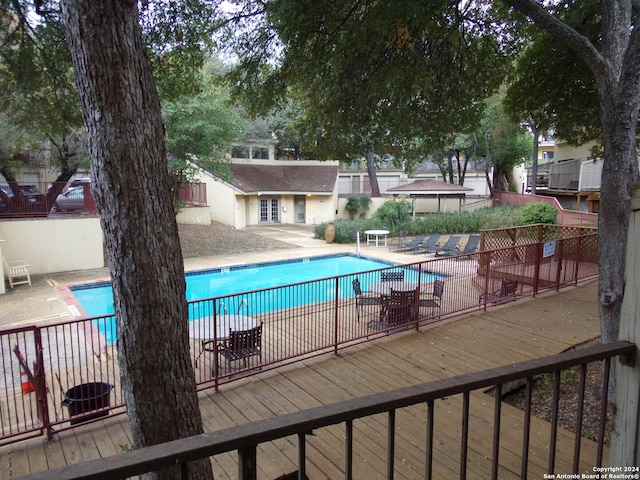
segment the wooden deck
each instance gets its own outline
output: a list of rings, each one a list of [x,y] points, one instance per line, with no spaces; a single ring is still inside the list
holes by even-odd
[[[512,303],[487,311],[413,330],[347,349],[338,357],[318,357],[223,386],[219,394],[209,390],[200,394],[205,430],[210,432],[261,419],[379,392],[558,353],[597,338],[599,334],[596,280],[584,285]],[[131,445],[126,416],[108,417],[100,422],[60,433],[51,441],[36,439],[0,448],[0,478],[5,479],[120,453]],[[461,398],[452,397],[435,403],[434,478],[459,478]],[[396,421],[396,478],[423,478],[426,407],[422,405],[398,413]],[[386,478],[386,416],[376,416],[354,424],[354,479]],[[490,477],[494,402],[488,394],[478,392],[471,395],[470,431],[467,478],[484,479]],[[343,477],[344,449],[344,426],[339,425],[317,432],[307,440],[307,471],[310,479],[335,479]],[[522,441],[522,411],[503,405],[500,450],[500,478],[519,478]],[[258,447],[259,478],[272,479],[296,470],[297,447],[295,437]],[[549,429],[546,422],[537,419],[532,425],[529,461],[529,478],[541,478],[547,469]],[[555,473],[571,473],[573,438],[560,431]],[[224,454],[212,459],[216,479],[237,478],[236,454]],[[584,471],[590,471],[596,444],[585,439],[582,446]]]

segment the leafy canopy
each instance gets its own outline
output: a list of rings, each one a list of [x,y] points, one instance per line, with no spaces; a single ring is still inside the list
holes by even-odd
[[[565,44],[546,31],[531,27],[529,34],[532,41],[518,58],[513,74],[509,79],[504,102],[507,113],[516,121],[528,121],[540,132],[553,128],[555,136],[575,145],[582,145],[602,136],[599,100],[594,77],[584,60]],[[584,0],[579,2],[566,2],[556,8],[557,14],[562,20],[588,39],[595,45],[599,46],[601,42],[602,17],[600,11],[600,2],[596,0]]]
[[[299,100],[306,114],[304,123],[305,137],[316,141],[318,157],[331,156],[346,160],[371,149],[379,152],[401,147],[416,136],[428,136],[436,140],[449,133],[466,131],[480,121],[483,100],[497,89],[509,64],[509,56],[502,41],[504,22],[496,22],[496,10],[473,3],[460,4],[436,0],[421,2],[404,2],[401,9],[395,2],[335,2],[328,0],[278,0],[270,2],[238,2],[244,7],[229,23],[231,29],[226,39],[236,50],[240,58],[231,76],[236,94],[248,101],[250,111],[265,112],[289,95]],[[244,22],[251,17],[253,29]]]
[[[226,155],[232,142],[240,138],[244,128],[244,121],[228,102],[228,94],[226,89],[208,81],[197,95],[185,95],[173,101],[165,102],[164,109],[164,121],[166,130],[170,167],[183,181],[189,181],[194,172],[190,165],[196,164],[219,178],[230,179],[231,173],[226,164]]]

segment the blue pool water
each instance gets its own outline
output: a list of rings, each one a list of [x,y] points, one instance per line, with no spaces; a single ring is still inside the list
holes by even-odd
[[[293,302],[309,303],[329,300],[335,297],[335,287],[324,284],[317,288],[306,289],[303,294],[273,295],[267,294],[250,297],[236,294],[313,280],[352,274],[390,267],[392,264],[366,258],[348,255],[329,256],[215,269],[190,273],[186,274],[187,296],[188,301],[235,295],[231,298],[225,298],[224,303],[230,313],[235,313],[244,299],[249,305],[249,314],[255,314],[297,306]],[[114,314],[113,292],[110,283],[95,284],[71,287],[72,292],[88,316],[105,316]],[[210,307],[195,304],[190,307],[190,320],[211,314]],[[351,277],[345,277],[339,285],[339,297],[352,296]],[[103,328],[103,321],[98,326],[109,342],[113,340],[111,332],[115,331],[114,327]],[[405,281],[417,281],[417,272],[413,270],[405,270]],[[367,289],[368,276],[363,276],[361,280],[363,291]],[[424,273],[422,281],[433,279],[433,275]]]
[[[246,265],[187,273],[186,278],[187,289],[186,296],[188,301],[228,295],[300,282],[389,267],[391,264],[360,257],[346,255],[340,256],[320,257],[288,261]],[[113,292],[110,283],[104,283],[71,287],[73,294],[89,316],[98,316],[114,314]]]

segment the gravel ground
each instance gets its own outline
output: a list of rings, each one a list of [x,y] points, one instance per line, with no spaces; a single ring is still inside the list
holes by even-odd
[[[601,377],[602,367],[601,363],[592,363],[588,365],[586,378],[582,435],[587,438],[594,440],[598,437],[601,414]],[[561,375],[561,390],[558,413],[558,423],[571,432],[576,432],[576,420],[578,409],[580,385],[580,370],[576,367],[565,371]],[[532,413],[545,420],[550,421],[552,415],[553,389],[553,376],[549,374],[534,378],[534,389],[532,393]],[[506,396],[504,400],[508,404],[524,409],[525,401],[525,392],[524,388]],[[605,444],[609,444],[610,438],[613,410],[611,403],[608,407],[605,434]]]
[[[228,254],[292,248],[291,244],[257,235],[245,230],[240,231],[217,223],[210,225],[179,225],[179,234],[184,258],[189,258],[222,254]]]

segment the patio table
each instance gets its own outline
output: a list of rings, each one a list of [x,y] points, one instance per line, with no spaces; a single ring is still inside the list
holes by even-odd
[[[384,238],[384,245],[387,246],[387,236],[390,232],[388,230],[384,230],[380,229],[381,230],[368,230],[364,232],[367,236],[367,245],[369,245],[371,240],[371,237],[375,237],[375,246],[378,247],[379,243],[379,238],[382,237]]]
[[[415,290],[419,287],[417,282],[403,281],[386,281],[384,282],[377,282],[370,285],[368,289],[370,292],[377,293],[384,296],[387,296],[391,294],[391,290],[406,291]]]

